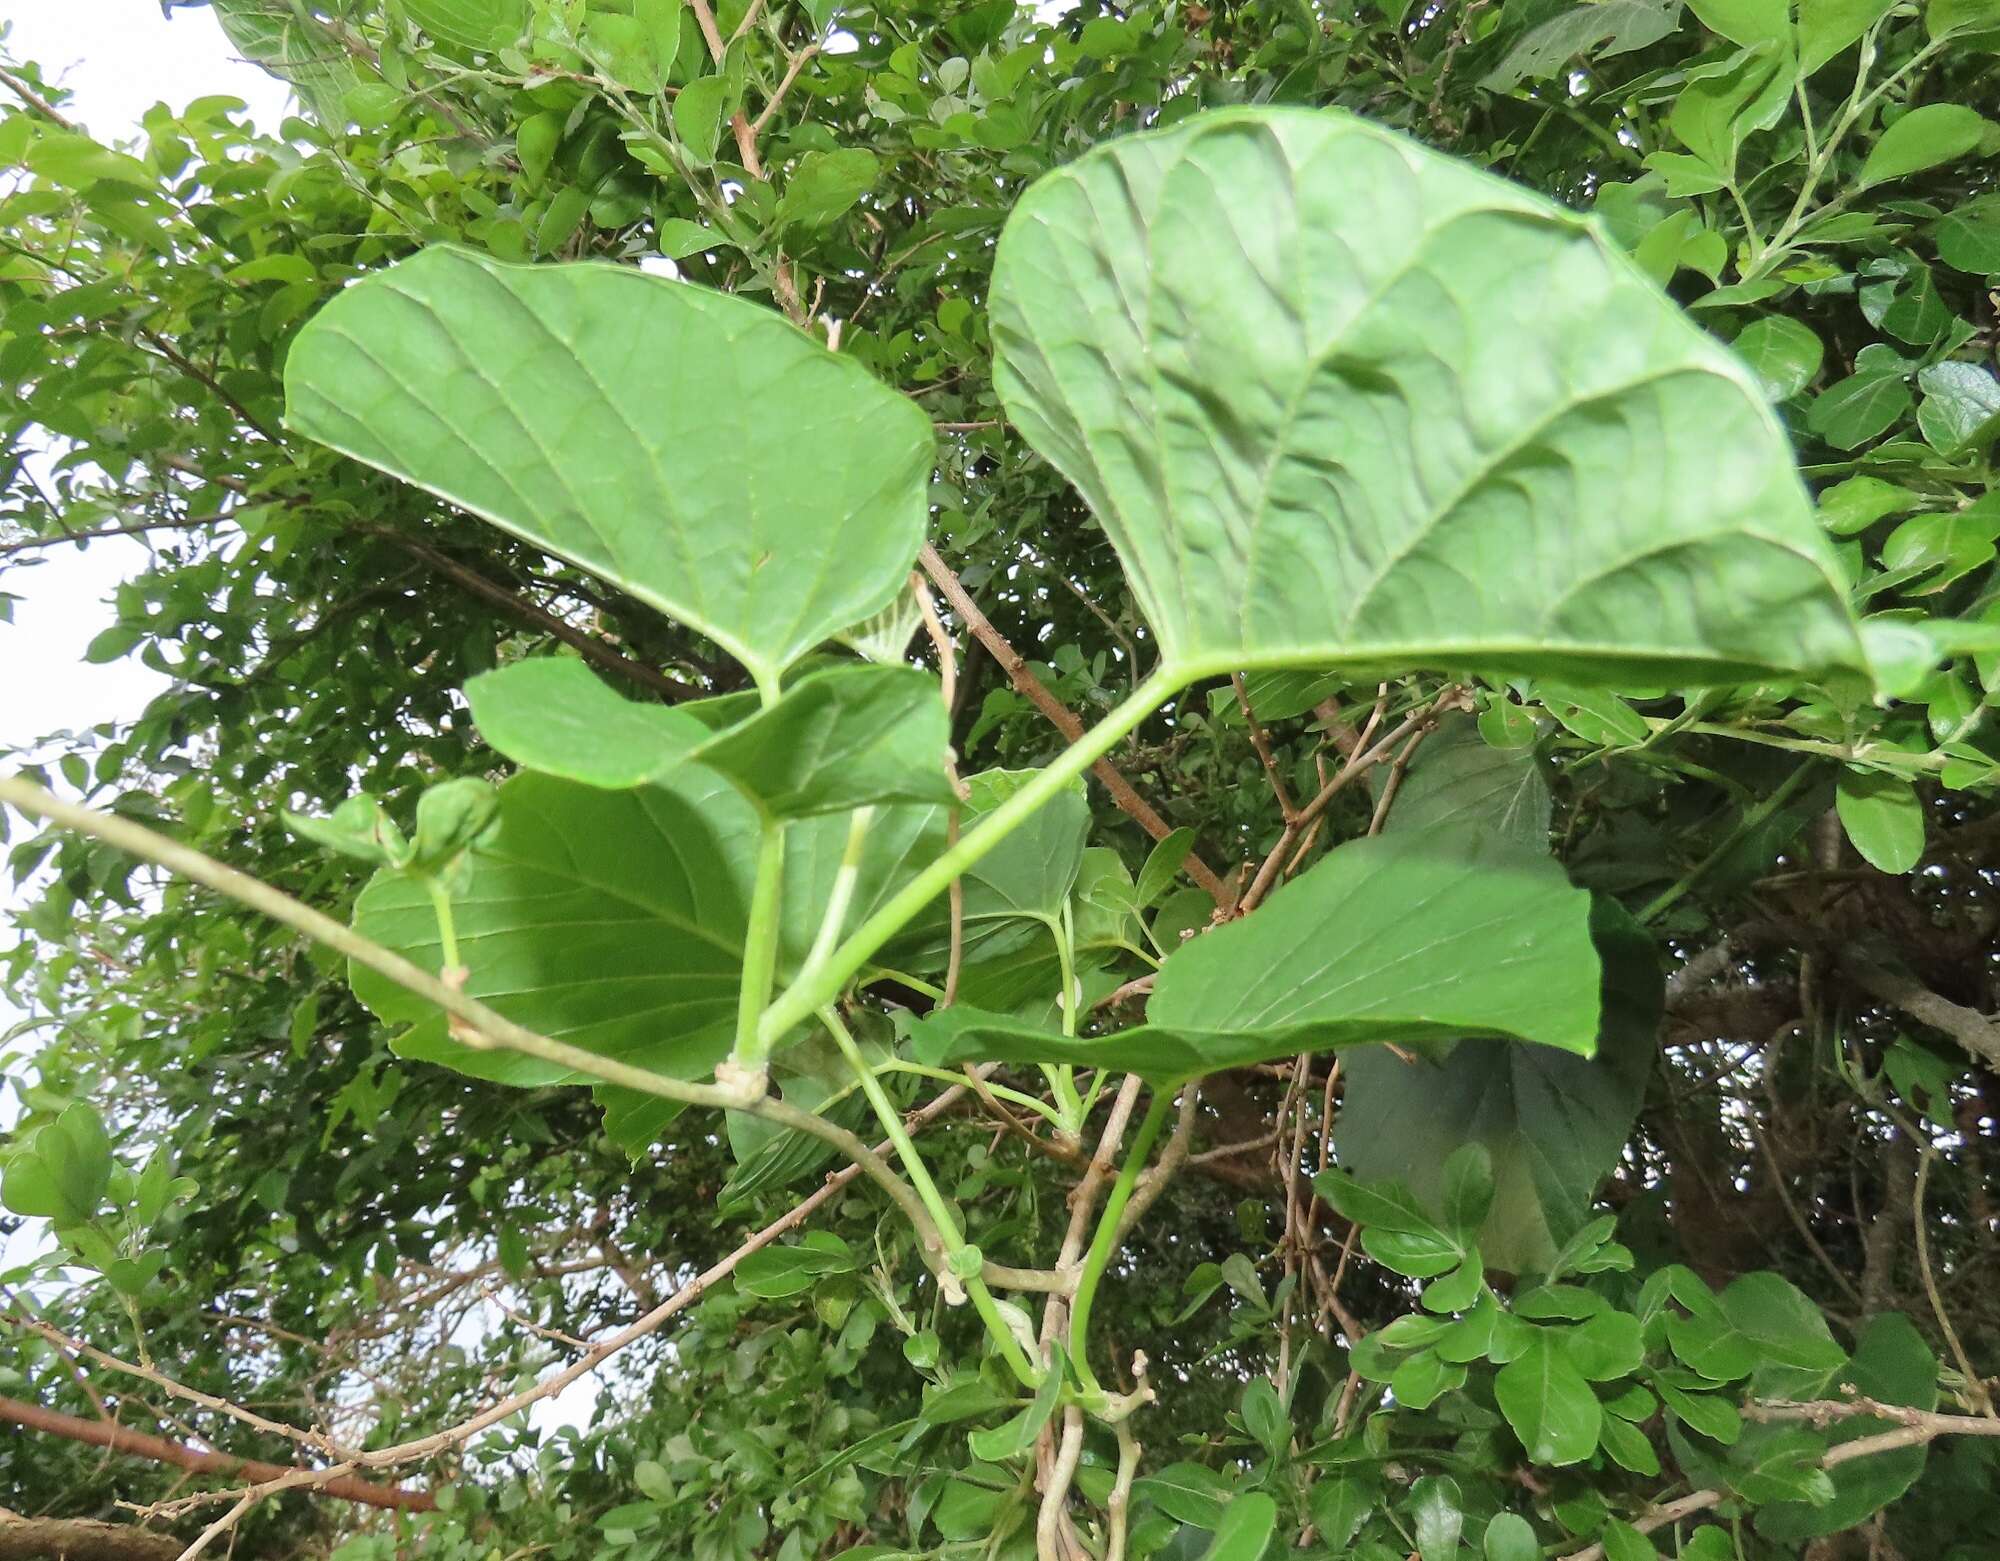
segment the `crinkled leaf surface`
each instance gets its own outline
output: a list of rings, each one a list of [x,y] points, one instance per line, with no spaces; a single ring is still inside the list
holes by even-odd
[[[1276,1056],[1374,1041],[1434,1039],[1471,1032],[1515,1036],[1588,1056],[1598,1028],[1598,966],[1588,932],[1589,902],[1547,857],[1473,843],[1447,831],[1431,837],[1387,836],[1350,842],[1276,893],[1256,914],[1195,939],[1167,958],[1149,1003],[1147,1025],[1101,1038],[1065,1038],[995,1015],[955,1007],[935,1013],[917,1031],[923,1051],[953,1060],[1074,1063],[1137,1072],[1162,1085]]]
[[[933,437],[924,413],[852,362],[822,348],[762,305],[612,265],[517,266],[441,245],[351,285],[299,333],[286,362],[287,420],[298,431],[430,491],[592,571],[718,642],[766,683],[805,651],[886,606],[901,588],[924,534]]]
[[[1784,438],[1751,371],[1690,322],[1579,214],[1344,112],[1265,108],[1215,112],[1165,131],[1117,139],[1039,181],[1015,207],[998,245],[991,301],[996,383],[1017,428],[1082,491],[1115,544],[1172,673],[1185,679],[1252,666],[1386,664],[1558,671],[1567,681],[1863,666],[1852,619]]]

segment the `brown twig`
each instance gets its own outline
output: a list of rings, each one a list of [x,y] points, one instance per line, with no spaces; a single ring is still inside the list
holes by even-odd
[[[1416,750],[1428,734],[1429,728],[1417,730],[1393,760],[1366,832],[1370,836],[1379,835],[1386,824],[1388,814]]]
[[[1097,1144],[1081,1177],[1069,1195],[1070,1218],[1055,1266],[1057,1273],[1073,1276],[1084,1253],[1099,1195],[1115,1172],[1115,1160],[1144,1084],[1139,1075],[1126,1075],[1115,1095]],[[1081,1441],[1080,1416],[1073,1444],[1066,1415],[1058,1446],[1056,1426],[1045,1426],[1036,1443],[1036,1465],[1043,1498],[1037,1523],[1039,1554],[1046,1557],[1067,1554],[1067,1544],[1060,1548],[1048,1537],[1046,1526],[1066,1522],[1068,1496]],[[1052,1293],[1044,1307],[1040,1336],[1044,1350],[1049,1349],[1068,1324],[1068,1295]]]
[[[633,659],[436,548],[389,526],[360,522],[353,529],[381,538],[454,582],[467,591],[515,615],[530,626],[574,648],[583,658],[676,701],[703,697],[705,692]],[[249,485],[236,477],[204,471],[198,464],[176,455],[160,456],[161,465],[241,495],[247,493]],[[277,501],[296,508],[307,501],[296,496]]]
[[[1464,706],[1467,696],[1463,689],[1454,685],[1442,691],[1428,706],[1410,716],[1394,730],[1371,746],[1366,744],[1375,727],[1382,708],[1380,701],[1363,732],[1355,754],[1349,758],[1311,801],[1296,811],[1236,907],[1238,915],[1249,914],[1269,893],[1295,841],[1345,787],[1398,749],[1414,733],[1430,729],[1444,713]]]
[[[1189,1150],[1197,1117],[1200,1094],[1199,1081],[1183,1087],[1176,1125],[1167,1143],[1152,1166],[1142,1173],[1120,1219],[1116,1234],[1120,1242],[1136,1226],[1180,1169],[1189,1163]]]
[[[185,376],[194,380],[212,393],[245,424],[274,446],[282,444],[282,438],[253,414],[211,374],[189,359],[164,338],[149,329],[141,328],[136,335],[150,345],[156,354]]]
[[[1966,1383],[1966,1392],[1983,1416],[1990,1420],[1997,1418],[1994,1404],[1982,1378],[1972,1365],[1942,1300],[1930,1256],[1925,1206],[1930,1171],[1938,1156],[1934,1146],[1906,1128],[1906,1136],[1919,1145],[1919,1163],[1913,1194],[1912,1219],[1919,1273],[1935,1318]]]
[[[436,1503],[433,1493],[392,1487],[345,1476],[345,1464],[329,1470],[296,1469],[188,1446],[104,1422],[91,1421],[9,1398],[0,1397],[0,1421],[204,1474],[251,1477],[260,1481],[303,1475],[326,1495],[374,1507],[413,1511],[434,1511]]]
[[[778,110],[804,66],[821,52],[817,43],[807,46],[791,57],[784,75],[763,109],[751,125],[752,136],[761,136]]]
[[[1943,1414],[1858,1397],[1843,1401],[1752,1403],[1744,1407],[1746,1419],[1801,1420],[1822,1426],[1842,1419],[1865,1416],[1895,1421],[1895,1429],[1835,1444],[1819,1461],[1819,1468],[1830,1469],[1875,1454],[1925,1444],[1947,1435],[2000,1436],[2000,1421],[1979,1416]],[[1643,1535],[1712,1507],[1731,1497],[1728,1491],[1703,1488],[1630,1519],[1631,1526]],[[1562,1557],[1560,1561],[1603,1561],[1603,1545],[1593,1544]]]
[[[27,538],[0,544],[0,558],[29,550],[114,537],[134,535],[160,530],[185,530],[235,521],[235,513],[216,513],[171,520],[154,520],[64,533],[53,536]]]
[[[956,575],[928,542],[918,556],[921,565],[968,628],[1001,667],[1017,691],[1024,695],[1072,744],[1083,735],[1082,721],[1036,679],[1026,662],[983,614]],[[1092,772],[1104,784],[1115,804],[1157,840],[1165,839],[1173,830],[1106,758],[1092,765]],[[1182,868],[1220,906],[1230,902],[1227,887],[1197,853],[1190,852]]]
[[[674,701],[703,697],[703,691],[636,660],[524,598],[475,569],[461,563],[429,545],[384,527],[365,527],[476,596],[505,609],[529,625],[572,647],[585,659]]]
[[[78,129],[77,124],[62,114],[18,75],[5,69],[0,69],[0,85],[4,85],[27,106],[63,129],[73,131]]]
[[[183,1547],[173,1536],[155,1533],[134,1525],[86,1519],[30,1518],[0,1507],[0,1561],[43,1561],[52,1556],[67,1561],[176,1561]]]
[[[1242,673],[1231,673],[1231,680],[1238,704],[1247,724],[1250,741],[1278,803],[1283,820],[1288,824],[1294,816],[1294,805],[1275,761],[1267,733],[1253,710]]]
[[[748,175],[760,182],[768,182],[768,175],[758,152],[758,129],[740,109],[730,119],[730,126],[737,148],[739,161]],[[774,256],[772,274],[773,291],[786,316],[796,324],[803,325],[808,316],[800,298],[788,261],[780,252]],[[713,10],[707,0],[688,0],[714,63],[720,66],[728,46],[719,33]]]
[[[1892,971],[1850,951],[1841,957],[1842,969],[1864,990],[1950,1037],[1990,1068],[2000,1069],[2000,1020],[1942,997],[1913,978]]]
[[[337,1459],[347,1454],[323,1434],[269,1419],[216,1396],[178,1382],[148,1364],[128,1362],[80,1340],[74,1339],[40,1319],[16,1314],[0,1320],[36,1333],[60,1352],[80,1356],[98,1366],[151,1383],[168,1394],[239,1421],[257,1431],[289,1440]]]

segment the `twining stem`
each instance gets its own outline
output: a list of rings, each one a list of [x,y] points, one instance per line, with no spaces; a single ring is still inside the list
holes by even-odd
[[[781,889],[784,860],[784,821],[764,817],[761,821],[746,932],[735,1044],[731,1061],[752,1072],[762,1069],[782,1030],[765,1037],[758,1027],[771,996],[778,949]]]
[[[713,1108],[742,1110],[819,1138],[841,1150],[894,1199],[923,1236],[941,1251],[945,1248],[923,1202],[857,1135],[766,1094],[762,1076],[734,1087],[684,1081],[571,1046],[517,1024],[449,982],[270,885],[128,819],[64,801],[22,776],[0,776],[0,802],[98,839],[216,891],[301,932],[443,1009],[451,1017],[453,1038],[476,1049],[504,1049],[543,1060],[582,1075],[669,1100]]]
[[[1118,1244],[1120,1220],[1151,1149],[1167,1118],[1172,1100],[1171,1092],[1156,1088],[1100,1217],[1091,1244],[1085,1257],[1071,1308],[1068,1349],[1080,1384],[1087,1395],[1102,1392],[1088,1363],[1087,1352],[1089,1318],[1096,1289]]]
[[[1068,1130],[1060,1113],[1046,1102],[1026,1092],[989,1081],[982,1081],[983,1089],[996,1098],[1006,1100],[1038,1114],[1059,1130]],[[953,1085],[962,1085],[967,1081],[964,1074],[898,1059],[890,1059],[873,1065],[876,1073],[902,1073]]]
[[[1816,755],[1903,773],[1918,773],[1941,769],[1949,762],[1950,756],[1941,752],[1910,753],[1880,742],[1850,743],[1775,735],[1751,728],[1704,721],[1688,722],[1681,718],[1643,717],[1655,738],[1665,734],[1665,728],[1752,743],[1791,752]]]
[[[1079,997],[1075,966],[1073,925],[1069,901],[1066,897],[1058,916],[1050,926],[1056,945],[1062,989],[1060,1008],[1062,1032],[1065,1037],[1074,1037],[1076,1033],[1078,1001]]]
[[[817,970],[805,972],[765,1011],[759,1038],[766,1047],[832,1000],[873,955],[968,868],[976,864],[1027,819],[1152,714],[1182,680],[1162,669],[1152,674],[1102,722],[1093,727],[875,911]]]
[[[837,1012],[829,1007],[819,1015],[850,1065],[945,1245],[948,1267],[959,1252],[968,1250],[954,1213],[941,1194],[896,1107]],[[962,1277],[967,1293],[1011,1370],[1030,1390],[1039,1386],[1041,1377],[1003,1317],[982,1277],[977,1273]]]

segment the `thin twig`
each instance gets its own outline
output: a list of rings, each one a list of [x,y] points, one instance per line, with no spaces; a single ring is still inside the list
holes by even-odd
[[[77,124],[62,114],[18,75],[5,69],[0,69],[0,85],[4,85],[18,98],[29,107],[63,129],[73,131],[78,129]]]
[[[939,659],[942,698],[948,723],[956,705],[957,677],[957,654],[954,640],[945,629],[922,573],[911,571],[909,585],[918,604],[923,624]],[[962,877],[955,877],[948,888],[949,948],[942,1006],[949,1007],[955,1004],[963,959],[964,894]],[[957,845],[961,825],[962,805],[968,790],[959,776],[954,753],[946,752],[945,767],[955,798],[947,813],[947,850]]]
[[[1294,816],[1294,805],[1275,761],[1267,733],[1252,708],[1243,674],[1231,673],[1231,680],[1238,704],[1247,724],[1250,741],[1278,803],[1282,819],[1289,824]]]
[[[168,1394],[239,1421],[265,1434],[278,1436],[338,1459],[348,1454],[323,1433],[273,1421],[226,1400],[178,1382],[151,1366],[127,1361],[67,1335],[47,1323],[28,1315],[0,1316],[0,1320],[34,1332],[61,1352],[77,1354],[104,1368],[149,1382]]]
[[[1803,1404],[1785,1402],[1746,1405],[1746,1418],[1804,1420],[1823,1425],[1842,1418],[1872,1416],[1897,1422],[1897,1429],[1836,1444],[1819,1461],[1819,1468],[1830,1469],[1875,1454],[1925,1444],[1948,1435],[2000,1436],[2000,1420],[1976,1416],[1950,1415],[1858,1398],[1848,1401],[1831,1401]],[[1702,1488],[1629,1519],[1631,1527],[1644,1535],[1730,1499],[1729,1491]],[[1604,1546],[1593,1544],[1562,1557],[1560,1561],[1603,1561]]]
[[[108,1422],[92,1421],[0,1396],[0,1422],[199,1473],[249,1477],[259,1481],[302,1475],[328,1496],[369,1506],[421,1511],[434,1510],[436,1497],[429,1491],[406,1490],[343,1477],[356,1465],[349,1460],[327,1469],[293,1469],[170,1441]]]
[[[1785,1177],[1765,1134],[1755,1132],[1755,1137],[1773,1180],[1773,1185],[1795,1229],[1823,1268],[1855,1305],[1865,1311],[1866,1307],[1860,1292],[1831,1258],[1810,1227],[1785,1184]]]
[[[179,1561],[196,1561],[214,1540],[230,1530],[268,1492],[254,1489],[246,1492],[230,1509],[202,1532],[180,1555]]]
[[[161,530],[186,530],[235,521],[235,513],[215,513],[176,519],[139,522],[79,531],[66,532],[55,536],[26,538],[0,544],[0,558],[25,551],[120,536],[129,536]]]
[[[445,1010],[452,1038],[471,1048],[509,1050],[556,1064],[574,1073],[660,1098],[719,1109],[743,1111],[821,1139],[844,1153],[895,1202],[912,1224],[934,1269],[941,1269],[946,1245],[920,1198],[880,1155],[847,1129],[762,1092],[768,1087],[761,1074],[705,1085],[672,1078],[538,1034],[464,993],[453,980],[444,979],[265,883],[127,819],[68,803],[21,777],[0,777],[0,801],[106,842],[204,885],[311,937]],[[991,1282],[1015,1289],[1045,1289],[1053,1282],[1046,1272],[987,1265]]]
[[[1070,1547],[1063,1543],[1062,1529],[1067,1513],[1068,1496],[1081,1456],[1084,1424],[1081,1408],[1073,1404],[1064,1408],[1059,1440],[1043,1484],[1043,1494],[1037,1517],[1036,1537],[1038,1557],[1053,1558],[1067,1554]]]
[[[1389,756],[1413,733],[1432,727],[1447,711],[1464,707],[1468,697],[1464,689],[1454,685],[1443,690],[1426,708],[1411,715],[1393,731],[1369,747],[1365,741],[1378,722],[1372,715],[1357,750],[1309,803],[1295,813],[1237,905],[1239,916],[1253,910],[1269,893],[1296,839],[1350,783]]]
[[[817,43],[806,46],[790,59],[784,76],[763,109],[752,123],[751,128],[754,135],[761,136],[775,115],[805,65],[821,52]]]
[[[1072,744],[1082,736],[1082,721],[1035,678],[1024,659],[989,621],[933,546],[927,542],[919,554],[919,562],[970,631],[1001,666],[1016,690],[1025,696]],[[1115,804],[1157,840],[1164,840],[1173,830],[1106,758],[1092,764],[1092,772],[1105,786]],[[1220,906],[1229,903],[1229,889],[1197,853],[1190,852],[1182,867]]]
[[[1995,1406],[1980,1374],[1973,1368],[1942,1301],[1930,1257],[1925,1206],[1930,1169],[1938,1157],[1937,1150],[1929,1141],[1906,1129],[1906,1136],[1919,1144],[1919,1163],[1914,1189],[1912,1210],[1916,1252],[1921,1279],[1935,1317],[1965,1381],[1967,1395],[1985,1418],[1996,1419]]]

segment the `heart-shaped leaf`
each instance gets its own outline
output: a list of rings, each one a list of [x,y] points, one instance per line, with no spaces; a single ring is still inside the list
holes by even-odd
[[[920,1050],[945,1059],[1071,1063],[1140,1073],[1163,1085],[1277,1056],[1376,1041],[1414,1041],[1466,1034],[1513,1035],[1587,1056],[1593,1049],[1598,1022],[1598,962],[1589,937],[1589,895],[1571,888],[1553,861],[1448,833],[1425,836],[1394,835],[1348,842],[1275,894],[1256,914],[1195,939],[1167,958],[1150,1001],[1148,1024],[1108,1036],[1070,1039],[1001,1016],[958,1007],[935,1012],[916,1031]]]
[[[1592,930],[1603,964],[1602,1017],[1596,1055],[1589,1059],[1503,1039],[1470,1039],[1405,1058],[1380,1048],[1361,1048],[1344,1063],[1348,1107],[1338,1124],[1339,1161],[1362,1178],[1396,1178],[1425,1200],[1442,1201],[1446,1159],[1459,1144],[1482,1143],[1491,1155],[1497,1197],[1476,1235],[1489,1266],[1517,1273],[1546,1271],[1563,1241],[1587,1222],[1597,1184],[1616,1162],[1657,1058],[1662,982],[1652,940],[1615,902],[1605,898],[1593,909]]]
[[[1162,132],[1119,138],[1039,181],[1018,204],[1001,238],[991,290],[996,382],[1013,422],[1082,492],[1113,539],[1175,679],[1274,665],[1471,666],[1558,673],[1568,682],[1688,676],[1714,682],[1750,670],[1865,666],[1834,564],[1754,373],[1687,319],[1580,215],[1344,112],[1262,108],[1212,113]]]
[[[824,350],[766,306],[612,265],[517,266],[453,247],[435,247],[350,286],[299,333],[286,362],[287,422],[300,432],[427,490],[590,570],[721,644],[767,686],[799,655],[887,605],[901,588],[924,535],[933,437],[925,415],[850,360]]]

